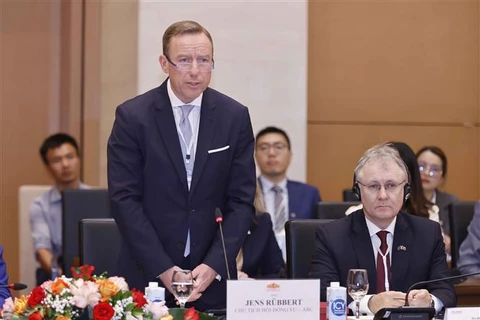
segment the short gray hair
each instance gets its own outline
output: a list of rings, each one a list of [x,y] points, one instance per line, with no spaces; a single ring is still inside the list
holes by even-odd
[[[405,163],[402,159],[397,149],[390,143],[382,143],[374,146],[367,150],[359,160],[357,164],[354,172],[355,176],[355,183],[357,179],[359,174],[359,173],[368,162],[372,160],[377,160],[384,161],[391,160],[395,162],[404,172],[407,179],[406,183],[409,183],[410,177],[408,169]]]

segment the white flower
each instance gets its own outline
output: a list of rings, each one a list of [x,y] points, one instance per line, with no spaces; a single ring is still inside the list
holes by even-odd
[[[128,285],[123,277],[112,276],[114,277],[109,277],[108,280],[112,282],[119,287],[120,291],[128,291],[129,289]]]
[[[82,278],[72,282],[70,289],[73,296],[74,304],[79,308],[84,308],[88,305],[94,307],[99,301],[102,295],[98,291],[98,284],[92,281],[84,281]]]
[[[14,305],[13,300],[10,296],[9,298],[5,299],[3,307],[3,311],[0,312],[0,318],[7,319],[11,318],[14,311]]]
[[[41,288],[42,288],[46,291],[47,291],[51,292],[51,288],[53,281],[49,280],[41,284]]]
[[[145,311],[152,313],[153,317],[154,320],[159,319],[164,316],[168,315],[168,307],[165,306],[165,302],[164,301],[160,302],[152,302],[148,301],[148,303],[145,307]]]

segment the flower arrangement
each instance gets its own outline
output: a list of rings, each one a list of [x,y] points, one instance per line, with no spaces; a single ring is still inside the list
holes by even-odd
[[[51,281],[44,282],[41,286],[34,288],[30,294],[14,299],[10,298],[6,300],[0,315],[1,319],[18,319],[39,320],[43,319],[54,320],[73,320],[78,318],[86,309],[94,320],[174,320],[173,316],[169,314],[169,310],[163,302],[152,302],[147,300],[143,293],[134,289],[130,290],[124,278],[120,277],[108,277],[104,274],[97,276],[93,275],[94,267],[86,265],[76,268],[72,268],[72,279],[63,276]],[[199,313],[192,308],[184,312],[183,320],[199,320]]]

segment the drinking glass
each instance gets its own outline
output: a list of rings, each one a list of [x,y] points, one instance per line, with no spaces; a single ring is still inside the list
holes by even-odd
[[[193,279],[191,270],[174,270],[172,277],[172,290],[173,294],[179,303],[181,308],[184,308],[187,301],[192,293],[193,289]]]
[[[368,293],[369,286],[368,279],[367,270],[363,269],[350,269],[348,274],[347,283],[347,289],[349,294],[355,302],[356,307],[355,314],[356,319],[360,319],[360,302],[363,297]]]

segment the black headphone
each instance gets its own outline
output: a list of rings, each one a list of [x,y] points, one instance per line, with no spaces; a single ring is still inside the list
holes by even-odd
[[[404,203],[410,198],[411,194],[410,175],[409,171],[407,170],[408,181],[404,184]],[[361,201],[361,194],[359,184],[356,178],[355,172],[353,178],[353,182],[352,193],[359,199],[357,200]]]

